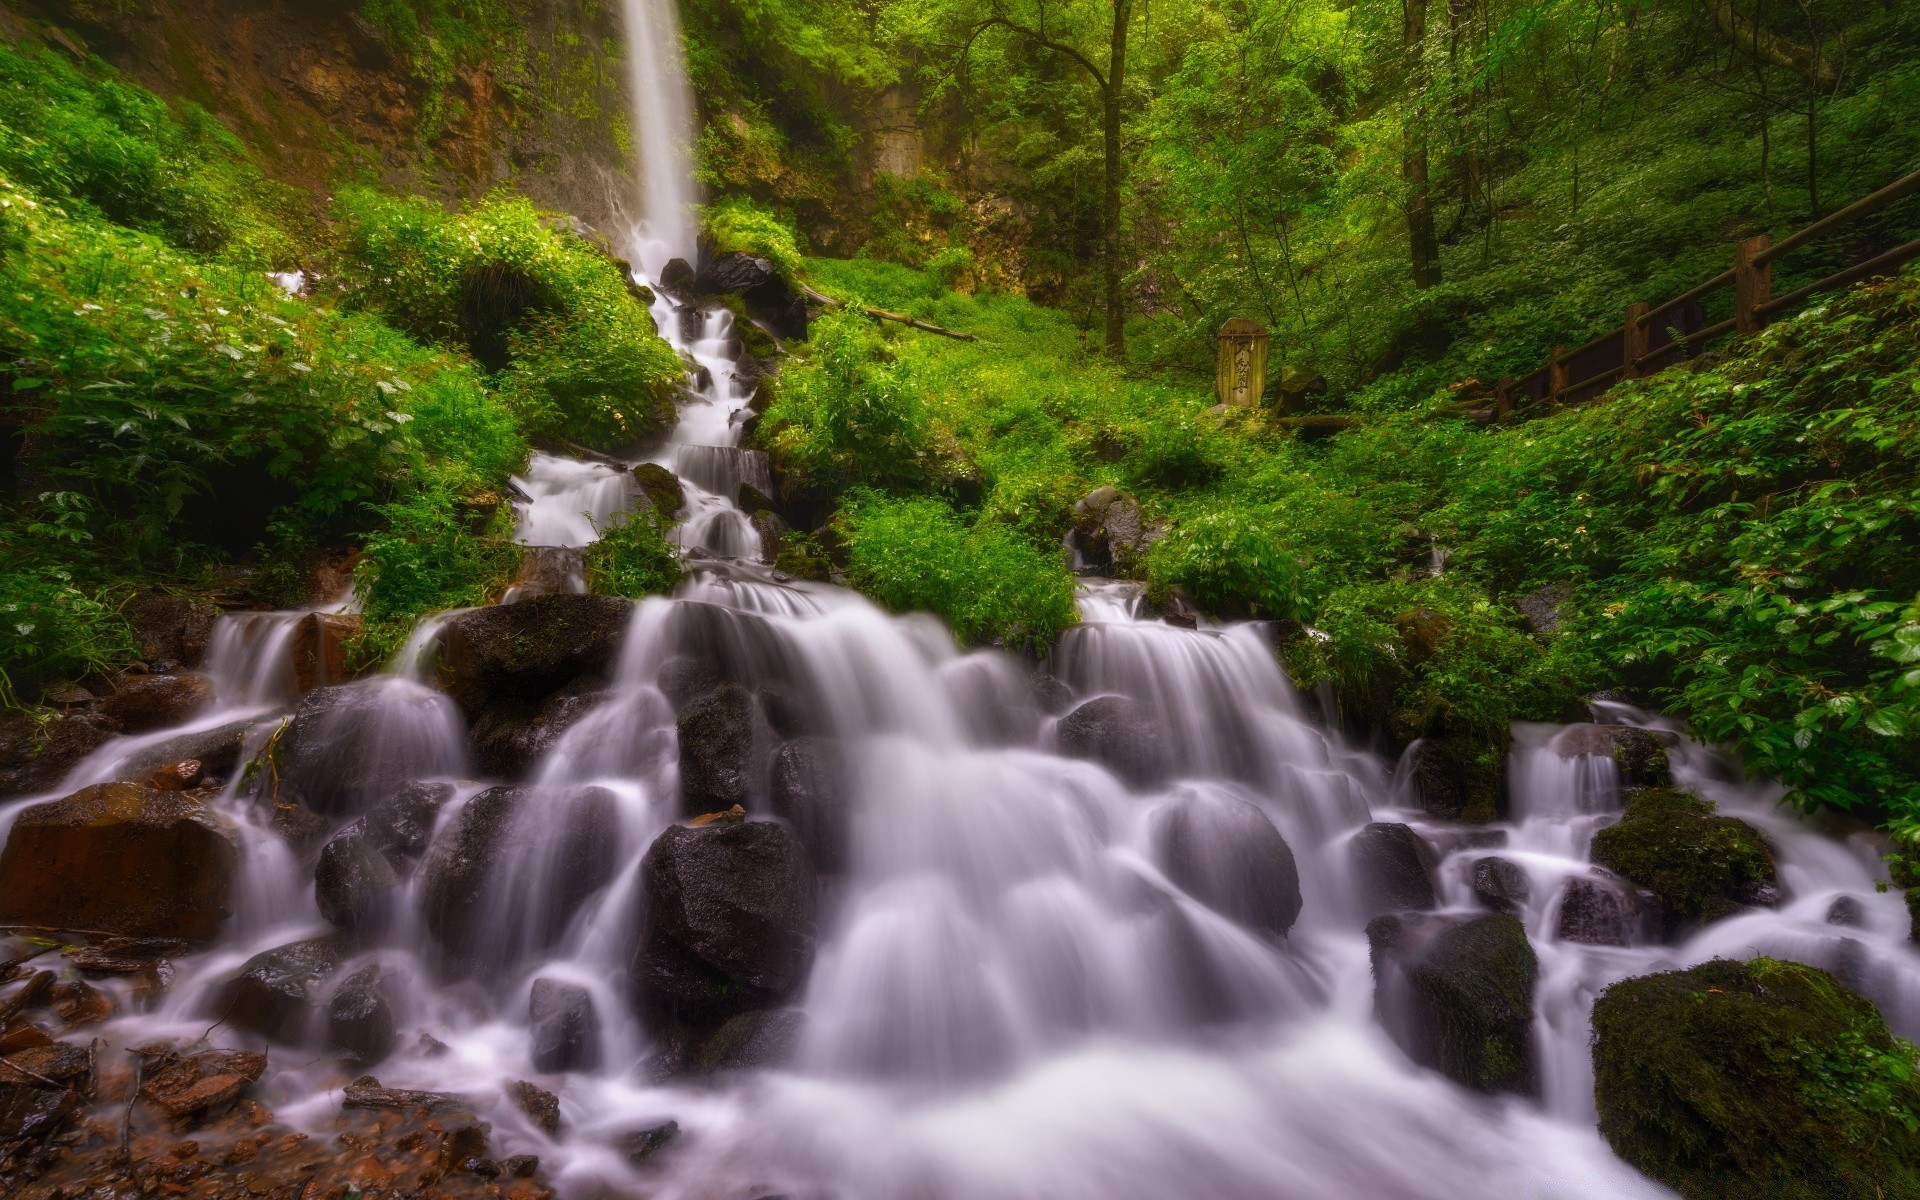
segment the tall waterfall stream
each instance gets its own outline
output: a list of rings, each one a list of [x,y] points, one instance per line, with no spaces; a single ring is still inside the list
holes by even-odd
[[[1880,846],[1871,835],[1815,829],[1713,750],[1677,738],[1678,781],[1769,834],[1779,862],[1782,903],[1716,923],[1679,944],[1586,945],[1558,936],[1565,882],[1591,876],[1589,841],[1622,807],[1616,767],[1590,725],[1516,728],[1511,819],[1475,828],[1430,821],[1412,801],[1405,772],[1311,720],[1257,624],[1180,628],[1145,617],[1129,584],[1086,580],[1080,625],[1063,636],[1043,670],[1078,699],[1119,694],[1142,704],[1166,735],[1172,781],[1135,785],[1058,747],[1058,713],[1025,664],[995,651],[964,652],[931,617],[888,615],[851,591],[776,574],[733,494],[765,464],[736,446],[746,389],[736,382],[728,311],[692,308],[658,292],[656,323],[698,370],[675,434],[655,457],[686,485],[676,535],[689,552],[690,577],[675,595],[637,604],[606,697],[544,752],[531,781],[555,815],[590,786],[611,796],[609,882],[564,904],[566,820],[524,817],[480,913],[479,970],[453,971],[410,895],[382,937],[343,964],[338,979],[373,961],[399,982],[400,1050],[378,1068],[383,1084],[470,1096],[492,1123],[500,1154],[536,1153],[563,1195],[640,1194],[678,1200],[1169,1200],[1390,1200],[1667,1195],[1616,1159],[1594,1131],[1588,1012],[1610,981],[1718,957],[1772,954],[1826,967],[1879,1004],[1898,1033],[1920,1035],[1920,973],[1900,896],[1878,892]],[[636,1015],[627,978],[643,852],[680,814],[674,711],[662,671],[691,655],[786,700],[847,765],[848,861],[821,876],[817,954],[797,999],[798,1039],[790,1065],[680,1082],[655,1082],[659,1033]],[[1529,885],[1519,913],[1541,964],[1533,1029],[1538,1097],[1484,1097],[1412,1063],[1377,1015],[1363,892],[1346,851],[1357,831],[1373,821],[1407,822],[1435,848],[1441,909],[1478,912],[1468,875],[1491,852],[1520,866]],[[128,993],[101,1036],[114,1045],[206,1033],[225,982],[252,954],[326,932],[307,869],[235,778],[218,801],[244,845],[233,916],[214,948],[179,961],[172,988],[143,1008]],[[387,673],[358,683],[378,717],[353,751],[369,797],[412,779],[456,780],[437,838],[479,792],[461,714],[429,681],[434,618]],[[220,705],[189,730],[250,721],[259,747],[293,701],[290,613],[223,617],[209,658]],[[522,479],[521,541],[576,550],[634,500],[629,476],[617,466],[540,454]],[[1216,894],[1243,865],[1247,805],[1270,819],[1294,852],[1303,905],[1289,933],[1275,937],[1224,913]],[[678,144],[688,120],[668,5],[628,0],[643,149]],[[599,1067],[542,1076],[530,1062],[529,994],[537,978],[585,987],[601,1025]],[[311,1052],[277,1049],[258,1094],[287,1121],[319,1125],[354,1073],[325,1054],[314,1031]],[[634,258],[649,275],[688,246],[686,184],[653,186]],[[117,774],[179,729],[117,739],[76,768],[56,796]],[[514,1079],[534,1079],[560,1096],[562,1132],[542,1133],[503,1093]],[[639,1167],[620,1151],[621,1137],[674,1121],[678,1138]],[[1599,704],[1596,721],[1666,730],[1656,715]],[[1172,823],[1192,835],[1169,850]]]

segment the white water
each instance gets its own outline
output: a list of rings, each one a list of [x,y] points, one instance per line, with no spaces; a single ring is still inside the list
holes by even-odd
[[[693,209],[697,199],[691,154],[694,138],[694,99],[686,77],[676,0],[624,0],[631,126],[638,155],[643,235],[634,245],[635,260],[647,276],[655,279],[670,258],[693,260],[696,242]]]

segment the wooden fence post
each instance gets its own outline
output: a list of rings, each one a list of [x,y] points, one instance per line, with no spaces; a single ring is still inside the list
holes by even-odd
[[[1736,332],[1743,334],[1757,333],[1764,325],[1764,318],[1758,310],[1770,300],[1770,263],[1757,263],[1755,258],[1771,247],[1770,235],[1763,234],[1741,241],[1737,251],[1735,284],[1736,302]]]
[[[1553,348],[1549,366],[1548,393],[1549,402],[1557,401],[1560,395],[1568,389],[1567,346],[1559,345]]]
[[[1636,302],[1626,307],[1623,331],[1623,356],[1624,378],[1637,378],[1641,375],[1640,361],[1650,353],[1651,331],[1646,320],[1652,307],[1647,302]]]
[[[1503,422],[1509,417],[1512,407],[1512,394],[1515,382],[1511,375],[1502,378],[1496,386],[1495,393],[1496,419]]]

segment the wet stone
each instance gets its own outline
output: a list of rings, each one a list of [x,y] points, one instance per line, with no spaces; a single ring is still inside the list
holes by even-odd
[[[348,1065],[365,1068],[377,1065],[392,1054],[397,1040],[396,1022],[392,1004],[382,985],[382,971],[378,965],[370,965],[349,976],[335,991],[328,1007],[328,1044]]]
[[[100,706],[102,713],[120,724],[126,733],[141,733],[183,723],[210,706],[214,700],[214,685],[208,677],[196,674],[136,676],[121,684]]]
[[[1149,711],[1138,702],[1123,696],[1100,696],[1081,705],[1060,720],[1056,732],[1061,754],[1098,762],[1130,785],[1145,788],[1163,784],[1173,772],[1172,753],[1165,731]]]
[[[595,1070],[601,1063],[601,1035],[600,1022],[589,990],[580,985],[542,978],[532,984],[529,1008],[532,1066],[543,1074]]]
[[[1531,884],[1523,868],[1507,859],[1495,856],[1478,858],[1472,863],[1469,881],[1474,896],[1486,907],[1495,912],[1518,915],[1531,899]]]
[[[1831,903],[1825,918],[1828,924],[1856,928],[1865,928],[1867,923],[1864,905],[1857,897],[1844,895],[1836,897]]]
[[[680,1129],[676,1121],[667,1122],[621,1135],[615,1141],[616,1147],[633,1166],[641,1166],[655,1157],[679,1135]]]
[[[851,819],[843,776],[843,768],[833,744],[820,738],[805,738],[784,744],[774,755],[769,792],[772,813],[788,823],[808,853],[815,870],[823,874],[837,874],[847,868]]]
[[[1569,880],[1563,893],[1557,931],[1560,940],[1593,945],[1625,947],[1633,944],[1642,925],[1645,908],[1640,898],[1630,889],[1613,880],[1600,878],[1575,878]]]
[[[1400,914],[1378,917],[1367,926],[1376,991],[1376,1007],[1390,1034],[1415,1061],[1437,1070],[1466,1087],[1485,1092],[1531,1092],[1537,1087],[1532,1039],[1533,1000],[1539,965],[1520,921],[1509,915]]]
[[[514,1080],[507,1083],[506,1090],[507,1095],[535,1126],[550,1137],[558,1134],[561,1123],[559,1100],[553,1093],[526,1081]]]
[[[1254,805],[1240,799],[1183,795],[1161,809],[1153,818],[1152,833],[1156,859],[1170,881],[1212,909],[1255,930],[1282,936],[1291,928],[1302,907],[1298,868],[1292,851],[1267,814]]]
[[[738,685],[725,683],[688,707],[678,718],[678,732],[682,811],[689,815],[725,809],[749,799],[753,753],[754,707],[751,694]]]
[[[163,1054],[156,1057],[148,1064],[140,1094],[142,1099],[174,1118],[223,1107],[242,1096],[263,1074],[268,1063],[265,1054],[236,1051],[209,1051],[192,1055]]]
[[[1373,823],[1364,827],[1350,842],[1349,850],[1357,884],[1369,918],[1389,912],[1432,909],[1436,904],[1433,874],[1435,863],[1432,851],[1411,827],[1401,823]]]
[[[369,832],[365,818],[358,818],[345,826],[323,846],[315,867],[315,900],[323,918],[339,929],[360,932],[377,932],[389,923],[398,904],[405,879],[389,860],[379,837]]]
[[[254,956],[224,988],[214,1014],[235,1028],[251,1031],[277,1042],[296,1044],[303,1040],[316,1012],[317,995],[321,984],[339,968],[339,946],[332,937],[323,937],[282,946]]]

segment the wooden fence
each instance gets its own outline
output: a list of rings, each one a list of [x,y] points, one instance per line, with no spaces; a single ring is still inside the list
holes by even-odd
[[[1627,306],[1624,325],[1579,348],[1556,347],[1548,364],[1522,379],[1504,378],[1495,390],[1496,417],[1503,420],[1518,406],[1542,410],[1596,399],[1621,380],[1650,374],[1701,352],[1709,342],[1729,333],[1755,333],[1773,319],[1819,294],[1883,274],[1920,255],[1920,238],[1778,297],[1771,296],[1772,266],[1781,259],[1850,224],[1920,191],[1919,170],[1775,244],[1766,234],[1739,243],[1733,268],[1658,306],[1638,303]],[[1734,316],[1708,325],[1703,301],[1730,286],[1734,292]]]

